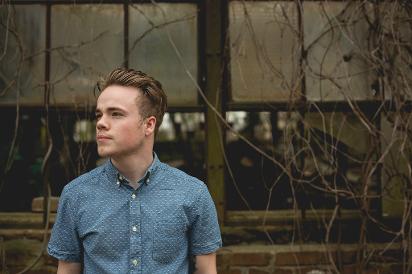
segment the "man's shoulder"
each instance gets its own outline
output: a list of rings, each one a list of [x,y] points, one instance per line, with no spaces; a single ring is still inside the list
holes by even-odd
[[[179,187],[187,188],[192,189],[200,189],[204,187],[205,187],[205,183],[199,179],[190,175],[183,171],[177,168],[171,166],[167,164],[163,163],[162,165],[163,175],[162,177],[169,182]]]
[[[104,165],[96,167],[92,170],[85,173],[77,177],[68,183],[64,188],[65,192],[70,192],[76,190],[76,191],[80,191],[90,186],[95,182],[99,182],[101,176],[103,175],[104,171]]]

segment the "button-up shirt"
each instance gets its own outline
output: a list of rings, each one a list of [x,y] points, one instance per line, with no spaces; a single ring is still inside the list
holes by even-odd
[[[83,273],[188,273],[189,265],[189,256],[213,253],[221,246],[221,237],[214,204],[205,184],[181,171],[160,162],[155,154],[153,162],[140,182],[140,186],[136,190],[126,183],[113,165],[110,160],[103,165],[77,178],[65,187],[60,198],[58,211],[48,248],[49,254],[59,260],[83,263]]]

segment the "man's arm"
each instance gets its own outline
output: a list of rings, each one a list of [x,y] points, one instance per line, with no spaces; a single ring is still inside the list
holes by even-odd
[[[81,264],[76,262],[70,262],[59,260],[57,274],[80,274],[81,272]]]
[[[195,256],[195,266],[194,273],[197,274],[217,274],[216,263],[216,253],[212,253],[204,255],[199,255]]]

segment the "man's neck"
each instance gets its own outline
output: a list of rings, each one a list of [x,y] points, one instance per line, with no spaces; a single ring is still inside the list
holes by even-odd
[[[147,170],[153,162],[153,152],[142,154],[137,155],[133,155],[122,157],[116,157],[110,158],[113,164],[123,176],[124,176],[131,182],[136,182],[144,176]]]

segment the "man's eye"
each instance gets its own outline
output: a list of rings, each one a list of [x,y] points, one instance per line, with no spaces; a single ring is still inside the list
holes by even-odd
[[[98,121],[100,119],[102,115],[100,114],[95,114],[95,117]]]
[[[122,116],[122,113],[118,112],[114,112],[113,111],[112,116],[117,117]]]

